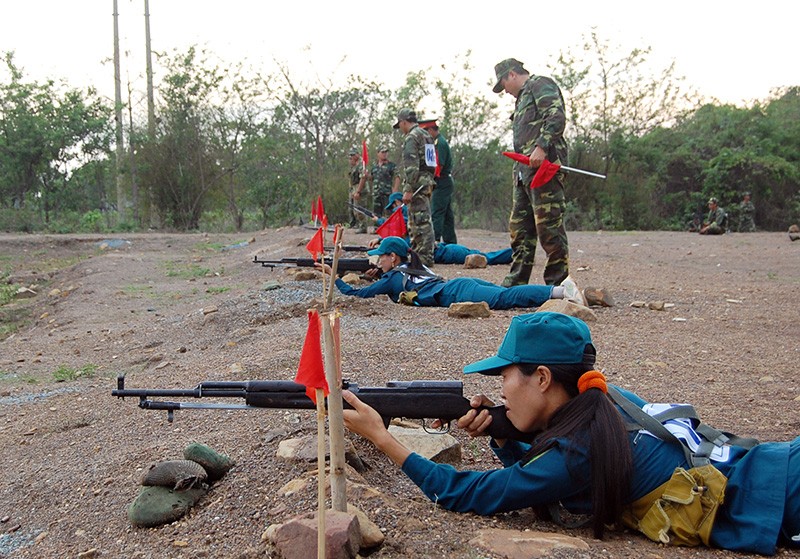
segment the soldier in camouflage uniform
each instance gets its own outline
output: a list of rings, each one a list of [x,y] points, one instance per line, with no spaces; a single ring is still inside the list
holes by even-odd
[[[349,153],[350,163],[350,167],[348,172],[349,182],[349,201],[353,204],[362,205],[360,201],[362,192],[366,181],[366,176],[363,172],[360,156],[356,149],[352,148]],[[349,206],[350,220],[350,227],[357,229],[359,233],[367,233],[367,228],[365,218],[360,212],[356,212],[351,205]]]
[[[748,191],[743,194],[743,199],[740,205],[739,232],[755,232],[756,228],[754,223],[755,207],[751,200],[751,195]]]
[[[558,85],[549,77],[531,76],[520,61],[512,58],[498,63],[495,67],[497,81],[493,89],[495,93],[506,92],[517,98],[512,118],[514,151],[531,157],[530,166],[514,163],[514,186],[509,227],[514,256],[510,272],[502,282],[505,287],[529,283],[538,239],[548,257],[544,270],[544,282],[549,285],[559,285],[569,276],[568,241],[563,219],[565,209],[564,174],[559,172],[547,184],[532,190],[529,185],[538,167],[545,159],[561,165],[567,164],[567,145],[563,136],[566,120],[564,100]]]
[[[402,165],[403,175],[402,182],[403,202],[409,208],[408,217],[408,225],[411,247],[419,256],[425,266],[434,266],[434,234],[431,213],[431,196],[434,185],[435,157],[435,148],[433,138],[424,130],[418,126],[416,113],[411,109],[405,108],[400,110],[393,128],[401,130],[405,136],[402,153]]]
[[[389,202],[389,198],[392,192],[399,191],[400,181],[399,175],[396,171],[396,164],[388,160],[388,149],[385,145],[379,147],[377,162],[372,167],[367,176],[367,181],[372,185],[373,199],[373,212],[379,216],[384,215],[385,209]]]
[[[700,229],[699,234],[708,235],[718,235],[726,233],[727,221],[727,214],[722,208],[718,206],[717,198],[711,197],[708,202],[709,212],[703,227]]]

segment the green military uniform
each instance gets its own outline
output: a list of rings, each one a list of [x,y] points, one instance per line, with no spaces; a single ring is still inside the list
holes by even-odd
[[[438,175],[435,179],[435,187],[432,197],[432,220],[434,231],[434,237],[436,241],[440,240],[448,244],[457,244],[454,222],[454,215],[452,207],[452,198],[454,183],[451,175],[453,164],[452,156],[449,145],[444,136],[440,133],[435,140],[438,162]]]
[[[707,224],[701,232],[702,234],[717,235],[726,233],[727,218],[727,214],[721,207],[717,206],[716,208],[709,211],[706,221]]]
[[[504,279],[503,286],[528,284],[533,267],[537,238],[548,257],[544,270],[544,282],[549,285],[558,285],[569,275],[568,242],[563,219],[566,203],[563,183],[564,173],[559,173],[546,184],[536,189],[530,189],[530,183],[537,169],[515,162],[512,207],[509,227],[513,252],[513,261],[509,275]],[[551,78],[531,75],[517,97],[513,118],[514,151],[529,156],[537,145],[544,149],[549,161],[559,164],[567,164],[567,145],[563,135],[566,123],[564,100],[558,85]]]
[[[434,235],[432,222],[430,200],[434,184],[434,169],[427,165],[425,155],[426,145],[433,145],[433,139],[428,132],[419,127],[416,123],[416,113],[409,109],[401,109],[398,116],[398,122],[404,120],[412,123],[412,127],[405,136],[402,152],[402,168],[403,172],[402,185],[403,193],[410,192],[414,194],[409,206],[408,219],[408,225],[411,248],[418,254],[422,263],[427,266],[434,266]]]
[[[394,178],[396,171],[396,164],[388,160],[383,164],[376,163],[370,170],[370,176],[373,182],[373,212],[380,216],[385,213],[385,208],[388,204],[389,198],[392,192]]]
[[[739,232],[754,232],[756,229],[754,221],[755,207],[753,203],[749,199],[740,203]]]
[[[359,200],[355,200],[354,196],[358,191],[362,178],[362,164],[359,160],[357,164],[351,165],[348,173],[349,181],[349,201],[353,204],[362,205]],[[349,207],[350,221],[350,227],[357,227],[360,233],[366,233],[367,231],[365,216],[359,212],[355,211],[352,206]]]

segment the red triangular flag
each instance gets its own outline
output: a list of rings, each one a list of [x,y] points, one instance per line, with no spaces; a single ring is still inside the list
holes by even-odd
[[[545,159],[537,170],[532,180],[530,188],[532,189],[540,187],[549,182],[554,177],[561,167],[561,165],[551,162]]]
[[[395,210],[391,215],[381,226],[376,229],[375,233],[382,238],[393,236],[404,238],[407,236],[407,228],[405,220],[403,216],[402,206],[395,209]]]
[[[525,165],[530,165],[530,159],[528,156],[514,152],[502,152],[503,155],[510,158],[515,161],[516,161]]]
[[[315,260],[319,259],[324,252],[323,228],[320,228],[314,235],[311,239],[306,246],[306,248]]]
[[[316,404],[316,389],[322,388],[326,397],[329,393],[329,388],[325,376],[320,339],[320,319],[317,310],[309,310],[308,315],[308,328],[301,355],[295,382],[306,386],[306,394]]]
[[[547,160],[544,160],[537,170],[531,182],[531,188],[537,188],[545,184],[551,180],[560,169],[561,165],[553,163]],[[503,155],[525,165],[530,165],[530,157],[513,152],[502,152]]]
[[[321,196],[322,195],[318,196],[317,205],[317,217],[321,220],[325,214],[325,213]]]
[[[323,214],[322,219],[322,229],[326,231],[327,231],[328,227],[328,220],[327,216]]]
[[[366,172],[366,170],[368,166],[369,159],[369,155],[366,140],[363,140],[362,145],[362,158],[363,168]]]

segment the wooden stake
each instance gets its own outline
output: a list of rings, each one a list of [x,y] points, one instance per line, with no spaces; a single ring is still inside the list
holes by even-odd
[[[323,348],[326,379],[329,387],[328,408],[328,425],[330,441],[330,463],[331,497],[333,510],[347,512],[344,440],[344,432],[342,390],[342,384],[338,354],[339,339],[335,334],[337,318],[335,312],[327,311],[322,314]]]
[[[318,559],[325,559],[326,508],[325,471],[325,401],[324,390],[320,388],[316,388],[317,429],[318,475],[318,538],[317,543],[318,551],[317,555]]]

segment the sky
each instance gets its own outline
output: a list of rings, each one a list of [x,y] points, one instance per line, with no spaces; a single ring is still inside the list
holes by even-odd
[[[529,3],[514,14],[515,3],[404,0],[400,2],[349,1],[149,0],[152,49],[164,52],[183,51],[193,44],[204,47],[226,62],[243,62],[267,75],[275,69],[274,60],[287,64],[294,75],[318,75],[327,79],[355,74],[393,88],[403,84],[407,73],[442,64],[451,65],[469,50],[474,71],[469,77],[489,96],[494,64],[508,56],[521,60],[532,73],[546,73],[547,64],[554,64],[563,49],[578,52],[592,30],[623,54],[634,48],[651,47],[650,62],[655,72],[674,61],[677,75],[704,96],[740,106],[768,97],[772,88],[800,84],[800,65],[796,59],[798,49],[796,37],[800,3],[772,0],[756,2],[706,0],[659,2],[617,0]],[[113,100],[113,0],[0,0],[0,52],[15,51],[15,60],[29,80],[62,79],[73,87],[93,86]],[[144,0],[118,0],[123,82],[129,77],[135,89],[144,90]]]

